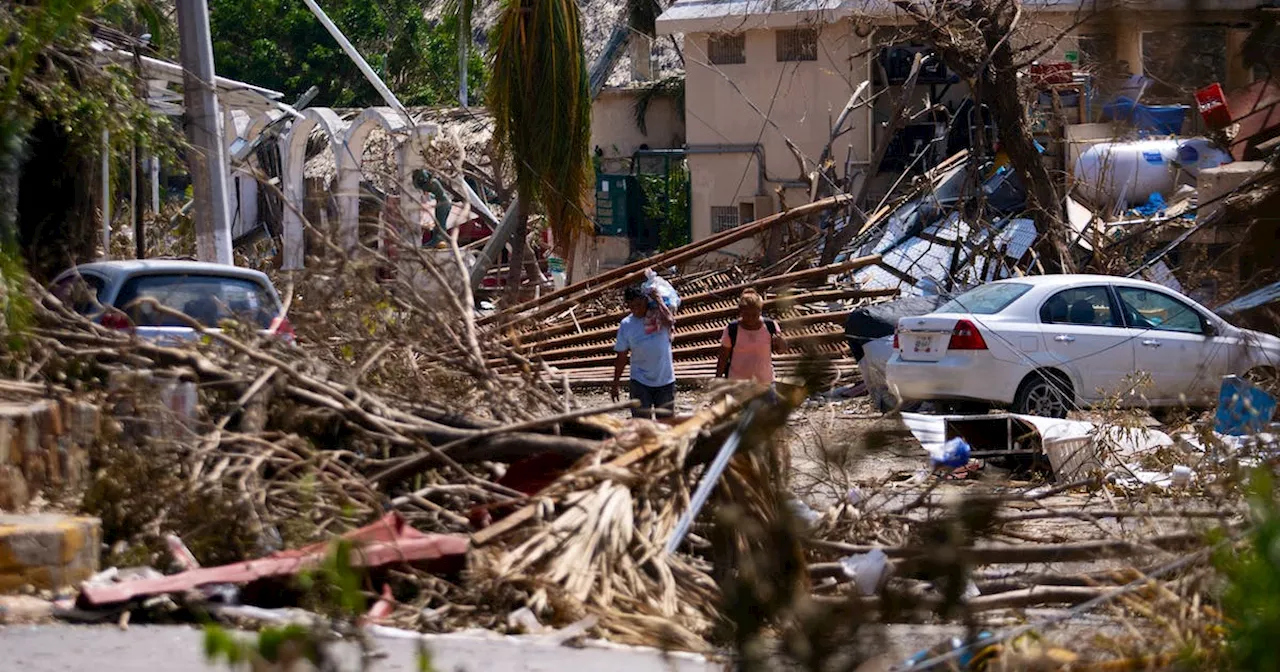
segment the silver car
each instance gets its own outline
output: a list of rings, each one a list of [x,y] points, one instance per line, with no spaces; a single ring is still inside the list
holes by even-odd
[[[164,310],[157,310],[156,305],[185,315],[207,329],[216,329],[225,320],[234,320],[257,327],[266,333],[292,341],[294,331],[283,313],[281,301],[269,278],[263,272],[226,265],[176,260],[142,260],[94,262],[77,266],[60,274],[51,285],[51,292],[70,308],[107,327],[128,330],[145,339],[160,341],[179,341],[194,338],[198,332],[185,320]]]

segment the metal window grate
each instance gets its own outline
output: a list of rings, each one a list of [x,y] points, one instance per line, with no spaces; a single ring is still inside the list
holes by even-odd
[[[719,65],[734,64],[746,64],[745,51],[745,34],[724,34],[710,36],[708,40],[708,56],[711,63]]]
[[[741,225],[740,216],[740,212],[738,206],[710,206],[711,229],[712,233],[718,233]]]
[[[818,52],[818,31],[814,28],[781,29],[776,32],[776,56],[778,62],[803,61],[816,61]]]

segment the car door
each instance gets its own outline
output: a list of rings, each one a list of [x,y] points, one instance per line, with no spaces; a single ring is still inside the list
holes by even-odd
[[[1229,372],[1232,348],[1228,335],[1218,335],[1216,329],[1209,328],[1207,319],[1187,301],[1167,293],[1146,287],[1117,285],[1115,288],[1128,331],[1134,342],[1136,369],[1150,374],[1152,383],[1148,396],[1151,402],[1167,405],[1182,403],[1202,404],[1214,400],[1223,376]]]
[[[1040,307],[1040,326],[1050,364],[1067,372],[1078,387],[1077,396],[1085,402],[1095,402],[1111,394],[1124,392],[1126,380],[1134,371],[1134,350],[1107,286],[1101,284],[1068,288],[1051,295]]]

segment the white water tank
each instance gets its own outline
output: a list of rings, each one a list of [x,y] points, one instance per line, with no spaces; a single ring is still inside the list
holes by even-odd
[[[1231,161],[1230,154],[1218,148],[1206,138],[1163,138],[1134,141],[1099,143],[1082,152],[1076,162],[1073,172],[1077,193],[1089,201],[1097,208],[1109,209],[1119,202],[1126,208],[1141,205],[1154,193],[1171,196],[1176,187],[1177,174],[1179,166],[1194,178],[1201,169],[1215,167]]]

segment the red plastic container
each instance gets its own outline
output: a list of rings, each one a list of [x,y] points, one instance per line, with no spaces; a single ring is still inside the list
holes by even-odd
[[[1211,129],[1221,129],[1232,123],[1232,118],[1223,89],[1219,83],[1214,83],[1195,92],[1195,97],[1198,109],[1206,126]]]
[[[1032,85],[1037,88],[1050,86],[1071,84],[1073,80],[1073,65],[1067,62],[1053,62],[1051,63],[1039,63],[1031,65],[1030,72]]]

